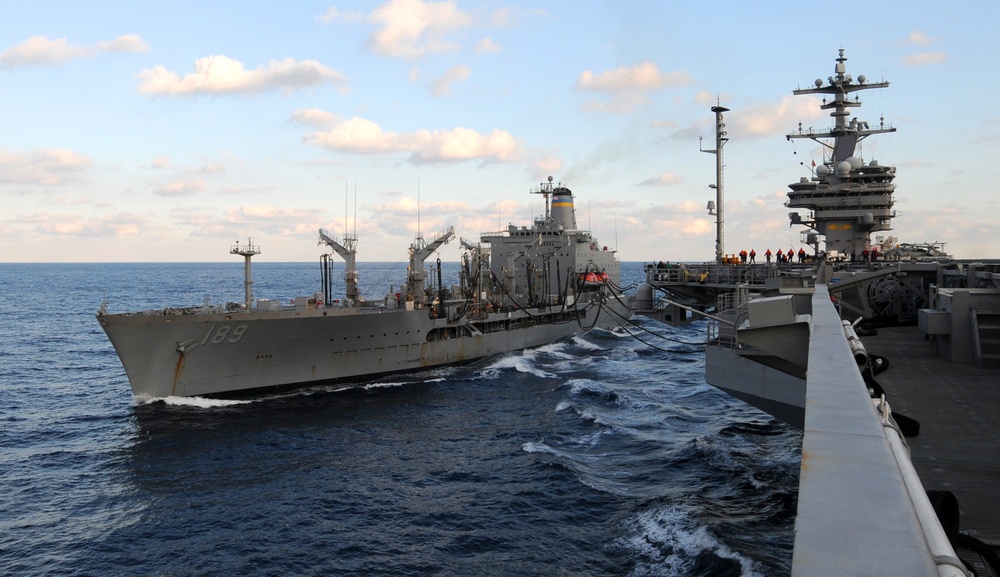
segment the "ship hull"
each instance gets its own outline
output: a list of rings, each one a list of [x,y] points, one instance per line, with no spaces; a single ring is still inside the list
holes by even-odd
[[[117,352],[136,396],[154,397],[181,396],[235,396],[258,393],[275,388],[292,388],[333,381],[363,383],[379,375],[419,370],[437,366],[467,363],[492,355],[546,344],[594,326],[606,328],[617,326],[628,313],[627,308],[613,299],[604,305],[558,312],[535,310],[490,315],[474,322],[465,317],[451,322],[431,318],[426,309],[365,310],[350,308],[194,314],[100,314],[98,319]]]

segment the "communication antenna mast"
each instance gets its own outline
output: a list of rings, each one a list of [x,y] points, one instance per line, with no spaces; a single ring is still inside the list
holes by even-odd
[[[716,261],[719,265],[723,262],[724,252],[724,171],[723,148],[728,139],[723,120],[723,113],[730,110],[720,105],[710,108],[716,115],[716,148],[710,150],[702,149],[700,145],[700,151],[716,155],[716,184],[708,186],[716,190],[716,200],[708,202],[707,208],[710,215],[716,215]]]
[[[420,203],[420,181],[418,178],[417,195],[417,227],[415,240],[415,244],[422,248],[426,245],[422,234],[421,226]]]
[[[238,240],[231,249],[230,253],[240,255],[245,258],[245,306],[248,311],[251,309],[252,301],[252,289],[251,258],[260,253],[259,246],[253,245],[252,240],[248,239],[248,241],[245,245],[241,245]]]

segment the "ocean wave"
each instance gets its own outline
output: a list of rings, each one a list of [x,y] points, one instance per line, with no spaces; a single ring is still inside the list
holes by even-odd
[[[554,455],[558,455],[559,453],[543,442],[529,442],[522,443],[522,451],[529,453],[545,453]]]
[[[483,378],[492,379],[498,378],[503,371],[507,369],[513,369],[519,372],[533,375],[540,378],[556,378],[556,375],[543,370],[535,365],[538,354],[537,350],[526,350],[521,352],[503,355],[497,358],[489,365],[479,372],[479,376]]]
[[[625,424],[632,422],[641,423],[647,414],[660,412],[664,407],[661,402],[651,398],[647,390],[641,386],[637,387],[630,383],[618,383],[588,378],[570,378],[563,386],[568,388],[571,400],[567,401],[573,409],[580,413],[596,413],[609,418],[607,424]]]
[[[616,546],[634,558],[633,576],[738,574],[742,577],[762,577],[754,561],[733,550],[711,533],[707,527],[697,525],[688,513],[676,505],[667,506],[639,513],[624,521],[626,535],[617,541]]]
[[[570,340],[573,344],[583,349],[592,351],[605,350],[604,348],[596,344],[591,342],[581,335],[578,334],[573,336]]]
[[[576,357],[575,356],[565,351],[568,347],[567,343],[563,342],[555,342],[532,349],[532,351],[546,355],[558,359],[572,359]]]
[[[589,452],[601,446],[603,436],[607,433],[603,431],[594,431],[587,435],[581,436],[564,443],[565,447],[561,447],[549,443],[544,440],[531,442],[525,442],[522,446],[522,450],[529,453],[543,453],[555,456],[560,458],[561,464],[570,465],[590,463],[591,464],[600,462],[606,455],[602,453]]]
[[[596,327],[587,332],[588,334],[599,338],[614,339],[620,339],[631,338],[631,335],[620,326],[617,326],[612,329],[607,329]]]

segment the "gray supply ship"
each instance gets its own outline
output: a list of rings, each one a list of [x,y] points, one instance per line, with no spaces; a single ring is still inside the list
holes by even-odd
[[[589,232],[577,229],[572,192],[550,179],[531,192],[545,196],[545,216],[536,218],[530,227],[509,225],[505,230],[482,234],[478,244],[461,241],[464,249],[457,287],[442,287],[439,259],[436,285],[428,286],[424,261],[455,236],[452,228],[427,242],[419,233],[411,246],[407,277],[400,291],[372,303],[359,295],[356,262],[357,237],[345,236],[343,243],[321,230],[319,239],[346,260],[344,303],[331,299],[328,267],[324,266],[323,293],[297,298],[293,306],[251,297],[251,257],[260,251],[253,243],[235,245],[230,252],[246,257],[246,302],[241,305],[215,306],[211,305],[111,314],[104,302],[96,316],[117,352],[135,395],[148,397],[236,395],[336,381],[359,383],[384,375],[472,361],[500,353],[542,345],[594,327],[614,328],[630,315],[620,285],[620,264],[613,251],[601,246]]]

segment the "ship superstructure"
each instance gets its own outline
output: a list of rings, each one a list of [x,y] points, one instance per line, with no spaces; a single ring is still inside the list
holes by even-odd
[[[789,214],[791,224],[805,225],[810,230],[805,236],[806,243],[812,245],[817,254],[825,253],[832,257],[859,258],[870,246],[871,233],[890,230],[893,216],[895,167],[882,165],[876,160],[863,158],[860,145],[868,136],[895,132],[895,127],[885,125],[884,117],[875,128],[851,115],[851,109],[862,106],[856,92],[887,87],[889,82],[871,82],[863,75],[854,78],[846,72],[846,58],[842,48],[836,61],[834,74],[825,81],[817,79],[812,88],[794,90],[795,95],[825,95],[820,109],[829,110],[834,122],[833,127],[823,130],[803,129],[801,123],[798,130],[787,135],[787,139],[811,139],[825,147],[822,162],[816,166],[812,177],[802,177],[799,182],[790,184],[786,206],[791,209],[808,209],[807,216],[795,211]]]
[[[502,290],[512,293],[518,301],[534,306],[547,306],[563,303],[574,298],[577,291],[583,293],[611,278],[617,283],[620,273],[620,264],[613,251],[601,246],[589,231],[577,229],[573,192],[549,178],[548,182],[542,184],[530,192],[544,196],[545,215],[535,219],[531,227],[510,225],[503,231],[481,234],[481,242],[490,245],[490,268],[492,276],[502,280]]]
[[[529,226],[508,226],[507,230],[482,235],[480,244],[465,242],[458,286],[447,287],[442,283],[440,259],[429,281],[424,261],[455,235],[453,227],[427,241],[419,232],[409,251],[409,267],[400,291],[391,290],[384,298],[367,300],[359,293],[356,257],[357,237],[345,237],[343,242],[320,230],[320,240],[345,259],[346,298],[342,303],[331,298],[325,273],[322,293],[296,298],[293,305],[265,299],[250,303],[250,257],[260,249],[251,243],[232,250],[246,259],[246,304],[212,305],[112,314],[102,305],[97,317],[119,355],[135,395],[152,397],[230,395],[334,381],[361,384],[381,375],[470,362],[491,355],[542,345],[593,327],[613,328],[631,314],[619,286],[620,267],[614,252],[600,246],[588,231],[577,230],[572,193],[565,187],[553,185],[551,179],[536,190],[546,196],[546,214]],[[323,255],[323,270],[328,271],[328,255]]]

